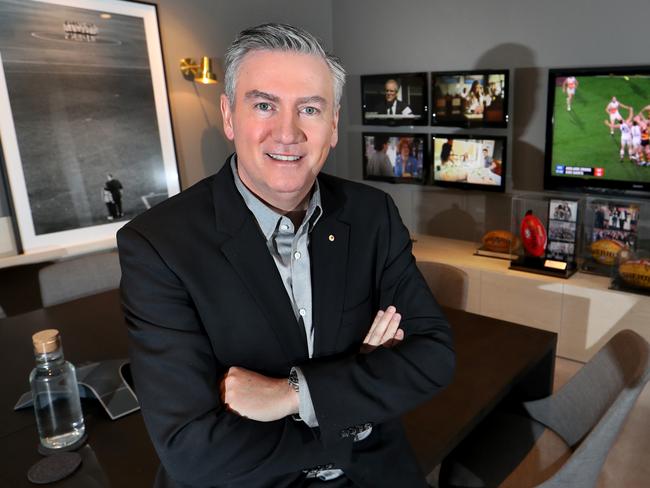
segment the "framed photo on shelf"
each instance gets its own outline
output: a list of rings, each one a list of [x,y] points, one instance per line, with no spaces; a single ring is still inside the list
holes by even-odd
[[[567,263],[573,266],[576,260],[577,225],[578,207],[578,201],[559,199],[550,199],[549,204],[548,237],[548,243],[546,255],[547,259]]]
[[[163,64],[156,5],[119,0],[0,0],[0,138],[21,246],[24,252],[46,247],[63,247],[111,238],[125,222],[159,202],[180,191],[180,186]]]
[[[426,134],[365,133],[362,135],[363,141],[363,171],[364,179],[371,180],[380,180],[403,183],[424,183],[426,176],[427,149],[426,144]]]

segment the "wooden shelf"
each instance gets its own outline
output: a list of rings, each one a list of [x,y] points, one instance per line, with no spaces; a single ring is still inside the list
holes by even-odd
[[[414,254],[438,301],[444,305],[463,309],[475,313],[559,333],[558,355],[571,359],[586,362],[610,338],[618,331],[624,329],[634,330],[650,341],[650,297],[609,289],[609,277],[577,273],[568,279],[564,279],[507,269],[510,261],[474,255],[477,243],[420,235],[414,235]]]

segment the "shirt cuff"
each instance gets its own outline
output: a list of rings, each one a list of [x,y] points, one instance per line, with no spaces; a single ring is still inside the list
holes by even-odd
[[[311,428],[318,427],[319,424],[315,412],[306,378],[299,367],[293,367],[291,372],[295,371],[298,378],[299,392],[298,390],[299,400],[299,417],[305,424]]]

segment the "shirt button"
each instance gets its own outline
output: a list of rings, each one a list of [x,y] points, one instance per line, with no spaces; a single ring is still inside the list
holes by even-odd
[[[294,254],[294,258],[297,260],[301,258],[301,253],[298,251],[297,250]]]
[[[286,224],[282,224],[281,227],[281,229],[287,231],[285,230],[289,230],[289,226]]]
[[[303,308],[302,308],[298,310],[300,311],[299,312],[300,316],[305,317],[306,315],[306,310]]]

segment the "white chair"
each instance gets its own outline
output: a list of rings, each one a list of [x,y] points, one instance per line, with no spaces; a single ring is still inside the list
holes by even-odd
[[[39,281],[43,306],[50,306],[119,287],[121,273],[117,251],[110,251],[82,256],[60,261],[39,270]]]

